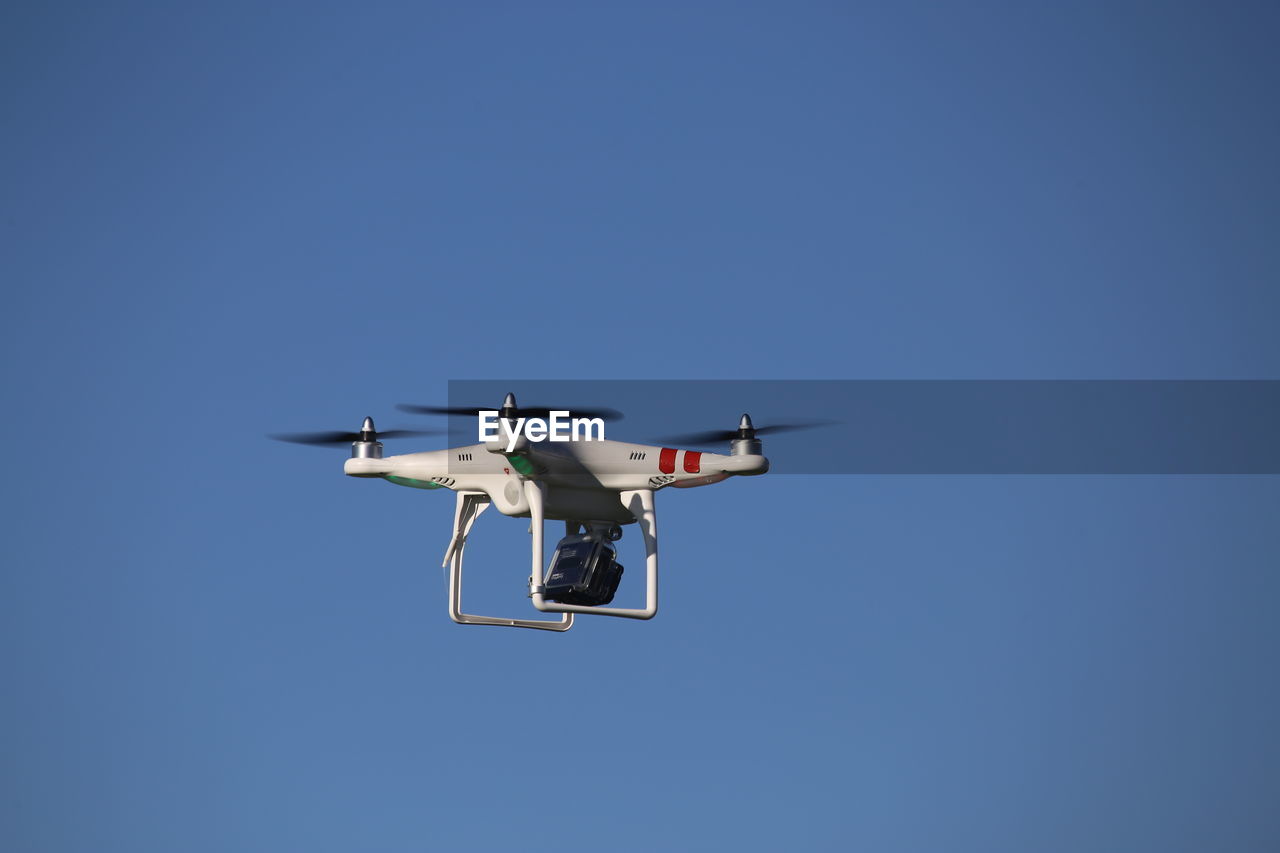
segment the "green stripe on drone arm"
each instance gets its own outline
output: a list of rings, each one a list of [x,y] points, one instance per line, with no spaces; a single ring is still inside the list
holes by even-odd
[[[440,484],[432,481],[426,481],[405,477],[393,475],[384,475],[384,479],[394,484],[409,487],[423,489],[435,489],[444,488]]]
[[[505,456],[516,471],[525,476],[532,476],[534,472],[534,468],[531,462],[523,456],[510,455]]]

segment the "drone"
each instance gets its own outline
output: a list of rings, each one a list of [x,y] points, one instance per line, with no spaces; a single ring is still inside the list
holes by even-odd
[[[563,631],[571,629],[576,614],[648,620],[658,611],[658,543],[654,495],[659,489],[705,487],[735,476],[759,476],[770,470],[759,435],[818,425],[798,424],[756,427],[745,413],[735,429],[688,434],[672,442],[702,445],[729,442],[728,454],[628,443],[604,438],[603,422],[623,418],[615,409],[520,408],[510,392],[499,409],[402,405],[398,409],[417,414],[478,417],[480,444],[384,457],[381,439],[435,434],[439,431],[398,430],[376,433],[372,417],[366,417],[359,431],[272,435],[277,440],[314,445],[351,444],[351,456],[344,463],[344,474],[357,478],[380,479],[402,486],[426,490],[451,489],[456,497],[452,534],[442,564],[448,571],[448,614],[455,623]],[[504,516],[530,519],[532,542],[528,595],[536,610],[559,618],[506,618],[466,613],[462,605],[463,553],[475,520],[492,504]],[[613,543],[621,539],[625,525],[638,524],[645,546],[645,605],[639,609],[609,606],[624,574]],[[566,529],[548,566],[544,558],[544,522],[563,521]],[[568,438],[554,439],[557,426]]]

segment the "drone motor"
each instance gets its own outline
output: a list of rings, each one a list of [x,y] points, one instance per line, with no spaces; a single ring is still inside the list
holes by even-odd
[[[378,441],[372,418],[367,416],[363,422],[359,435],[351,447],[351,458],[370,458],[381,459],[383,455],[383,444]]]

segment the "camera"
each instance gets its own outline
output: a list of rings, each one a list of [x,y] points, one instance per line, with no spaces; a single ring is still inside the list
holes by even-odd
[[[623,566],[616,561],[616,552],[608,534],[600,531],[590,531],[586,533],[566,536],[558,542],[544,581],[545,598],[565,604],[588,606],[607,605],[613,600],[623,572]]]

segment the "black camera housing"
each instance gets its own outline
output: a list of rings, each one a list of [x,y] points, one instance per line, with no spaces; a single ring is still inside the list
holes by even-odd
[[[565,604],[585,606],[608,605],[613,599],[621,579],[624,567],[617,562],[614,546],[599,534],[587,533],[567,536],[559,541],[544,581],[544,595],[547,599]]]

